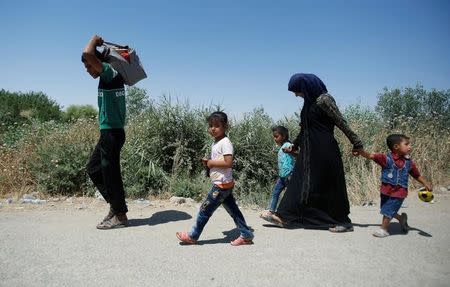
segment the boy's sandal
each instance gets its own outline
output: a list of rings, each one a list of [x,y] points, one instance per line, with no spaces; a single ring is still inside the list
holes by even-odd
[[[383,238],[389,236],[390,234],[385,230],[381,228],[380,229],[374,232],[373,235],[374,236],[379,238]]]
[[[197,240],[192,239],[187,232],[176,232],[176,235],[179,240],[184,243],[191,244],[196,244],[197,242]]]
[[[121,228],[128,226],[128,221],[120,221],[117,217],[116,215],[111,218],[98,224],[96,229],[105,230]]]
[[[105,216],[99,225],[103,222],[110,220],[113,216],[114,218],[115,213],[113,209],[112,208],[111,206],[108,213],[106,216]]]
[[[329,231],[335,233],[336,233],[353,232],[354,230],[353,226],[350,226],[339,225],[329,228]]]
[[[261,214],[261,216],[260,217],[266,221],[272,224],[282,228],[284,227],[282,223],[274,219],[273,215],[271,214]]]
[[[250,245],[254,244],[253,240],[252,239],[254,238],[244,238],[241,236],[238,237],[238,238],[230,242],[231,245],[233,246]]]

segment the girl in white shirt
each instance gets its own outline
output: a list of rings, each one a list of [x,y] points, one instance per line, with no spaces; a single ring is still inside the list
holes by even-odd
[[[232,175],[233,153],[233,147],[231,142],[228,138],[225,133],[228,127],[227,115],[222,112],[214,112],[208,118],[209,132],[214,139],[212,147],[210,159],[203,159],[203,165],[209,169],[209,173],[212,184],[212,188],[208,194],[206,199],[201,206],[195,223],[190,232],[177,232],[176,235],[179,240],[188,244],[195,244],[200,236],[204,227],[216,209],[221,205],[223,206],[233,219],[241,235],[230,243],[234,246],[253,244],[253,235],[236,203],[236,201],[232,193],[234,182]]]

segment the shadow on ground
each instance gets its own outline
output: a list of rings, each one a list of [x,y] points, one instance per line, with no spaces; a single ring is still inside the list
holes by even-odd
[[[192,217],[191,215],[185,212],[176,210],[164,210],[166,211],[162,211],[154,213],[150,218],[134,219],[129,219],[129,226],[132,227],[140,226],[144,225],[148,225],[152,226],[165,223],[178,221],[191,219]]]
[[[398,235],[407,235],[407,233],[404,233],[401,228],[400,224],[396,222],[394,222],[390,224],[389,228],[389,232],[391,236]],[[328,227],[318,227],[304,226],[300,224],[295,224],[283,229],[303,229],[324,230],[328,230]],[[429,233],[418,228],[409,226],[409,232],[416,231],[417,231],[419,235],[427,237],[431,237],[433,236]],[[372,226],[380,227],[380,224],[366,224],[352,223],[355,228],[359,227],[360,228],[364,228]],[[263,224],[264,227],[271,228],[283,228],[272,224]]]
[[[221,238],[205,240],[201,240],[197,241],[197,245],[219,244],[228,244],[232,241],[241,235],[240,234],[239,229],[235,228],[230,230],[222,232],[225,237]],[[191,245],[186,243],[181,242],[178,244],[183,245]],[[249,227],[252,232],[255,230],[251,227]]]
[[[389,226],[389,232],[391,236],[396,235],[407,235],[407,233],[404,233],[401,228],[400,224],[397,222],[391,222]],[[433,236],[429,233],[418,228],[409,226],[409,232],[413,231],[417,231],[419,235],[427,237],[431,237]],[[356,227],[364,227],[375,226],[379,227],[381,225],[377,224],[362,224],[354,223],[352,224]]]

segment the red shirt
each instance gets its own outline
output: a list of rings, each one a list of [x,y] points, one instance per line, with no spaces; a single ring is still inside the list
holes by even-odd
[[[406,198],[408,194],[408,189],[398,185],[396,186],[386,183],[381,183],[380,192],[391,197]],[[382,167],[386,167],[387,163],[387,155],[383,154],[373,154],[374,157],[373,160]],[[405,165],[405,158],[396,154],[392,153],[392,157],[396,166],[400,168]],[[415,164],[411,159],[411,169],[409,170],[409,174],[416,179],[420,177],[420,173]]]

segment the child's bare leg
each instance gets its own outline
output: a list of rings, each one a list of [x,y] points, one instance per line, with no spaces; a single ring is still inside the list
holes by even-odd
[[[381,238],[388,236],[389,236],[388,229],[391,219],[390,217],[384,216],[383,217],[382,222],[379,230],[375,231],[373,234],[373,236]]]
[[[381,227],[383,229],[386,231],[388,231],[389,223],[390,225],[391,218],[387,217],[388,216],[383,216]]]
[[[407,233],[409,231],[409,227],[408,222],[407,223],[408,218],[406,213],[402,213],[401,215],[397,214],[394,216],[399,222],[401,226],[403,232]]]

